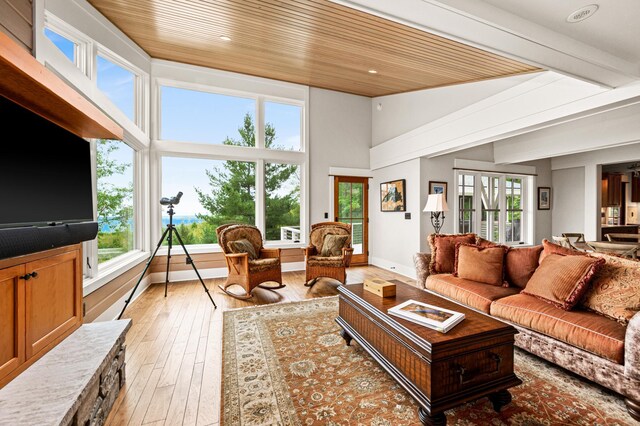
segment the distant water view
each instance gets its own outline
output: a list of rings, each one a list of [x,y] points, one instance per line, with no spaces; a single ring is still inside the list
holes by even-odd
[[[194,215],[174,215],[173,221],[175,225],[185,224],[186,225],[193,223],[199,223],[203,221]],[[103,223],[100,229],[100,232],[107,233],[114,231],[108,223]],[[164,229],[169,222],[169,217],[163,215],[162,220],[162,226]],[[132,224],[132,220],[129,222]]]

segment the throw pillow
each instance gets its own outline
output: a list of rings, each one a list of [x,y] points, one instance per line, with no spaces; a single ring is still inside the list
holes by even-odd
[[[479,246],[480,247],[492,247],[499,246],[499,244],[489,240],[487,240],[479,236],[476,237],[475,245]]]
[[[509,248],[505,246],[481,247],[473,244],[459,243],[456,246],[455,265],[454,276],[491,285],[508,287],[508,283],[504,280],[504,261],[505,255]]]
[[[455,268],[455,252],[457,243],[473,244],[476,239],[476,235],[472,233],[466,234],[432,234],[428,236],[428,240],[431,252],[431,258],[429,268],[430,274],[453,273]]]
[[[228,248],[231,252],[235,254],[240,253],[247,253],[250,260],[254,260],[258,258],[257,254],[253,245],[249,240],[245,239],[238,239],[240,240],[230,241],[227,244]]]
[[[579,256],[554,254],[546,256],[529,281],[522,293],[531,295],[562,309],[570,310],[577,304],[588,289],[589,284],[595,274],[605,262],[605,259],[588,256]]]
[[[341,256],[342,254],[342,250],[346,243],[349,237],[348,235],[343,235],[327,234],[324,238],[320,256],[324,257]]]
[[[582,302],[582,306],[590,310],[616,320],[625,326],[633,316],[640,311],[640,261],[602,253],[593,253],[592,256],[604,258],[606,262],[594,276],[593,281]]]
[[[543,261],[545,257],[552,253],[566,255],[578,255],[587,256],[587,253],[582,251],[577,250],[560,246],[551,242],[546,239],[545,238],[542,242],[544,249],[540,256],[539,263]]]
[[[542,244],[537,246],[521,248],[513,248],[508,251],[505,258],[505,272],[506,278],[509,284],[520,288],[524,288],[536,270],[539,264],[539,258],[543,248]]]

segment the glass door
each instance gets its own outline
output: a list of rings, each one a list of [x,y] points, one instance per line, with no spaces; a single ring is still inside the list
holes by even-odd
[[[352,224],[352,246],[354,250],[352,260],[352,264],[368,264],[368,178],[364,177],[358,177],[336,176],[334,179],[334,213],[335,221]]]

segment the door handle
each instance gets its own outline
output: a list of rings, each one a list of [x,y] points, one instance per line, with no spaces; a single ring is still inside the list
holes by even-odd
[[[26,275],[20,276],[19,275],[19,279],[28,280],[32,278],[36,278],[38,277],[38,273],[34,271],[35,272],[24,274]]]

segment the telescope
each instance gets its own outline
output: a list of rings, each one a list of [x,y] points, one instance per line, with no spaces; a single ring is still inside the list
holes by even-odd
[[[164,197],[160,199],[160,204],[164,206],[176,205],[180,202],[180,198],[181,198],[183,194],[182,192],[178,192],[177,196],[171,197]]]

